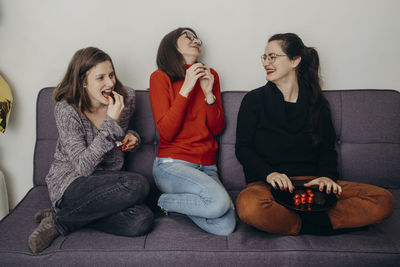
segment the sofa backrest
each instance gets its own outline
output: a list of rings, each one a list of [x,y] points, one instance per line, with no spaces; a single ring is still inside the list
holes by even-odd
[[[337,136],[337,149],[339,157],[339,169],[341,176],[346,180],[355,181],[378,185],[388,188],[400,188],[400,93],[393,90],[342,90],[340,91],[327,91],[323,93],[330,103],[333,118]]]
[[[324,95],[330,103],[331,111],[337,136],[337,143],[336,147],[338,154],[339,172],[341,177],[346,180],[368,183],[390,188],[400,188],[400,93],[393,90],[335,90],[333,91],[324,91]],[[242,91],[223,92],[223,103],[226,119],[226,127],[221,137],[219,168],[223,182],[228,190],[241,190],[245,185],[242,167],[236,158],[234,148],[235,144],[237,115],[242,98],[248,92]]]
[[[48,87],[40,90],[37,98],[36,109],[36,141],[34,153],[34,174],[33,179],[34,185],[46,185],[45,178],[49,170],[51,164],[54,158],[54,155],[58,133],[56,126],[54,115],[54,104],[52,97],[53,87]]]
[[[345,91],[325,91],[324,94],[330,103],[334,123],[338,138],[337,149],[339,156],[339,169],[341,176],[347,180],[359,181],[378,185],[390,188],[400,188],[400,93],[392,90],[347,90]],[[235,157],[236,120],[241,101],[247,91],[226,91],[222,93],[223,103],[226,119],[226,127],[220,138],[220,147],[218,163],[221,179],[228,191],[242,190],[245,186],[245,180],[242,167]],[[138,172],[148,177],[152,182],[152,164],[157,152],[157,133],[155,128],[148,95],[148,91],[136,91],[136,110],[132,122],[132,128],[138,132],[142,139],[142,146],[134,153],[127,153],[125,168],[130,171]],[[34,159],[34,185],[46,185],[44,180],[52,161],[58,135],[54,119],[53,110],[54,106],[51,96],[53,88],[44,88],[39,93],[37,103],[37,136]]]

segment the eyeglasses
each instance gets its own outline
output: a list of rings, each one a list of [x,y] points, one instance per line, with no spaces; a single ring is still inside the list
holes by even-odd
[[[265,54],[261,55],[261,61],[263,65],[266,59],[267,60],[269,61],[267,62],[273,63],[275,62],[277,57],[286,56],[288,55],[281,55],[273,53],[271,53],[267,55]]]
[[[186,38],[193,42],[195,39],[200,47],[201,46],[203,42],[196,36],[195,35],[190,33],[191,32],[184,31],[186,32],[184,32],[180,35],[186,35]]]

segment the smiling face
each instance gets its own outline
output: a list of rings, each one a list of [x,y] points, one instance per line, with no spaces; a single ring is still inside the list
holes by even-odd
[[[108,100],[106,97],[110,95],[113,90],[116,83],[116,80],[113,67],[110,61],[105,61],[97,64],[86,72],[86,78],[84,84],[87,93],[91,101],[91,107],[97,107],[101,105],[108,105]]]
[[[267,75],[266,79],[271,82],[278,83],[282,81],[286,81],[295,78],[296,80],[296,68],[300,62],[301,58],[299,57],[295,59],[291,60],[282,49],[281,42],[275,40],[268,43],[265,49],[265,55],[274,55],[272,54],[279,55],[274,59],[270,60],[266,59],[263,64],[264,68],[266,71]]]
[[[201,50],[201,43],[194,33],[188,30],[184,30],[177,40],[177,49],[182,55],[184,59],[186,64],[193,64],[198,58],[200,54]]]

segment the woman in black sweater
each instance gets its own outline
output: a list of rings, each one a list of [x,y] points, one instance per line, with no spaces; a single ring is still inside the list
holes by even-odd
[[[266,71],[268,83],[264,86],[249,92],[242,101],[238,115],[236,149],[236,156],[243,166],[248,186],[239,195],[236,203],[239,217],[245,222],[263,231],[280,234],[332,234],[336,229],[360,227],[373,223],[377,223],[390,216],[394,207],[394,198],[387,190],[371,185],[338,180],[337,155],[335,148],[336,137],[327,100],[322,96],[319,73],[319,59],[317,51],[313,48],[305,46],[299,37],[292,33],[273,35],[269,40],[262,58],[263,65]],[[272,187],[278,190],[294,191],[293,180],[307,180],[305,187],[317,186],[328,194],[336,194],[338,198],[336,205],[326,213],[313,213],[312,217],[294,212],[275,202],[271,193]]]

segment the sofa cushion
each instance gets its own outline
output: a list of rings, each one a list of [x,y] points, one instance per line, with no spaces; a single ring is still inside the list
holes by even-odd
[[[341,156],[342,176],[348,180],[359,181],[385,187],[395,188],[399,188],[400,158],[400,96],[399,92],[388,90],[351,90],[341,92],[341,132],[339,139],[341,150]]]
[[[36,105],[36,141],[34,155],[34,172],[33,179],[34,185],[46,185],[45,178],[50,168],[50,166],[54,158],[54,155],[58,133],[56,126],[54,115],[54,104],[52,97],[53,87],[49,87],[47,88],[43,88],[39,93]]]
[[[0,221],[0,266],[16,266],[89,265],[108,266],[112,265],[163,266],[197,266],[201,265],[232,266],[242,265],[257,266],[299,265],[304,266],[341,266],[397,266],[400,259],[400,210],[399,167],[399,121],[400,93],[388,90],[332,91],[324,92],[330,103],[338,141],[337,147],[341,174],[346,178],[390,187],[396,201],[395,213],[390,218],[381,224],[369,227],[360,231],[334,236],[325,237],[305,235],[299,236],[279,236],[261,232],[239,221],[236,231],[228,237],[209,235],[196,226],[185,216],[172,213],[168,216],[157,214],[154,230],[145,236],[132,238],[116,236],[89,229],[82,229],[67,236],[60,236],[42,253],[35,255],[30,252],[27,241],[29,235],[37,225],[32,216],[39,210],[50,206],[47,188],[44,184],[44,178],[52,161],[57,135],[52,109],[53,105],[51,98],[52,88],[45,88],[40,92],[38,101],[37,138],[34,160],[34,181],[36,186],[32,189],[10,214]],[[221,179],[231,195],[233,202],[245,185],[243,171],[235,156],[234,150],[237,112],[245,92],[223,92],[224,107],[226,118],[226,129],[220,138],[219,165]],[[132,124],[142,137],[142,146],[134,153],[127,153],[125,168],[145,175],[153,185],[151,169],[156,152],[157,138],[148,98],[148,91],[137,91],[137,108]],[[154,185],[151,197],[152,201],[157,201],[157,192]]]
[[[223,106],[226,124],[225,128],[220,138],[220,146],[218,158],[218,163],[220,178],[227,190],[240,190],[246,187],[246,182],[242,166],[237,159],[235,153],[236,133],[237,117],[241,102],[244,96],[248,92],[242,91],[237,91],[233,92],[223,92],[222,95]]]
[[[37,225],[32,218],[37,209],[47,208],[50,204],[46,186],[37,186],[30,191],[22,201],[0,224],[0,265],[9,266],[23,265],[36,266],[44,265],[49,266],[65,263],[69,265],[94,265],[107,266],[111,265],[170,266],[198,266],[203,264],[219,266],[234,266],[243,265],[254,266],[279,265],[283,262],[291,267],[296,264],[314,266],[321,264],[329,266],[343,264],[347,266],[372,266],[378,263],[383,266],[395,266],[396,260],[400,259],[400,232],[398,226],[400,220],[399,203],[396,203],[396,210],[392,217],[380,225],[372,226],[365,230],[334,236],[279,236],[259,231],[239,221],[236,231],[228,237],[211,235],[201,230],[189,219],[183,215],[171,213],[167,217],[158,213],[153,231],[142,237],[124,237],[107,234],[91,229],[82,229],[67,236],[60,236],[42,253],[35,255],[30,252],[27,241],[29,235]],[[396,199],[400,200],[400,190],[391,190]]]

